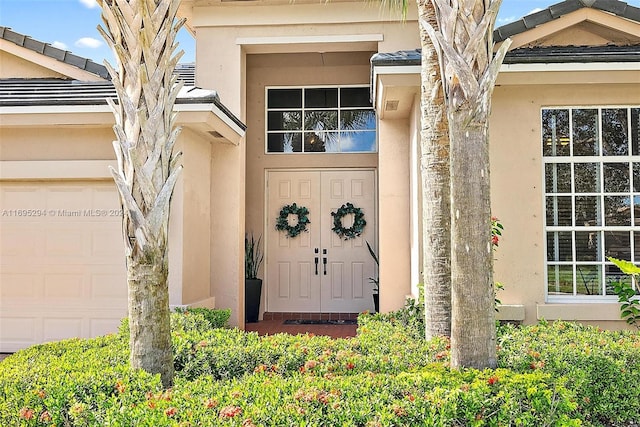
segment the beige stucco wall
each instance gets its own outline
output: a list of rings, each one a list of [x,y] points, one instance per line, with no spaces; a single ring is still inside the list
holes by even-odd
[[[505,289],[497,296],[505,304],[524,304],[526,323],[536,322],[538,318],[588,321],[609,327],[622,325],[616,303],[570,304],[545,304],[544,211],[543,165],[541,155],[541,108],[548,106],[583,106],[638,105],[638,82],[633,83],[633,77],[625,73],[608,71],[609,81],[631,81],[626,84],[566,84],[564,80],[572,76],[575,81],[597,81],[597,73],[573,72],[568,76],[558,76],[557,85],[547,78],[546,85],[528,84],[537,81],[526,74],[500,77],[493,98],[493,108],[490,123],[490,136],[492,209],[493,215],[499,217],[505,228],[499,247],[495,253],[495,280],[504,283]],[[504,85],[505,81],[512,83],[518,80],[522,83]]]
[[[0,50],[0,78],[65,78],[65,76],[47,68],[39,66],[30,61],[25,60],[17,56]]]

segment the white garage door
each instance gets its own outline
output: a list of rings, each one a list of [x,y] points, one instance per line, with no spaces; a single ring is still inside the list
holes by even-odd
[[[0,183],[0,352],[11,352],[38,343],[73,337],[91,337],[116,331],[121,319],[127,315],[127,294],[125,264],[121,230],[121,219],[116,189],[112,182],[42,182]]]

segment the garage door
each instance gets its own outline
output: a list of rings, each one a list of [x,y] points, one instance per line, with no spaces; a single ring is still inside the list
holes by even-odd
[[[0,352],[11,352],[39,343],[74,337],[91,337],[116,331],[121,319],[127,315],[127,294],[125,264],[121,233],[121,218],[116,190],[113,182],[44,182],[0,183]]]

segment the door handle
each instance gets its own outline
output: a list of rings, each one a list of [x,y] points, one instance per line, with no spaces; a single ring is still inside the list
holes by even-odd
[[[318,275],[318,270],[319,256],[315,256],[314,260],[315,264],[315,275]],[[317,255],[319,253],[319,249],[317,248],[316,247],[314,251],[316,255]]]
[[[327,273],[327,257],[325,256],[323,256],[323,274],[326,275]],[[323,255],[326,255],[327,253],[327,249],[323,249]]]

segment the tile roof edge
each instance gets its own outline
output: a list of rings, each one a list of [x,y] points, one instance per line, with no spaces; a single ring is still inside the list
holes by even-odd
[[[520,19],[496,28],[493,33],[494,42],[500,42],[505,40],[509,37],[522,33],[537,26],[550,22],[567,14],[583,8],[591,8],[611,13],[617,16],[628,19],[633,21],[640,22],[640,8],[626,4],[626,2],[618,0],[566,0],[552,5],[547,8],[525,16]]]
[[[40,54],[57,60],[108,80],[111,80],[106,67],[91,60],[74,54],[72,52],[55,47],[49,43],[42,42],[31,37],[17,32],[6,26],[0,26],[0,38]]]

